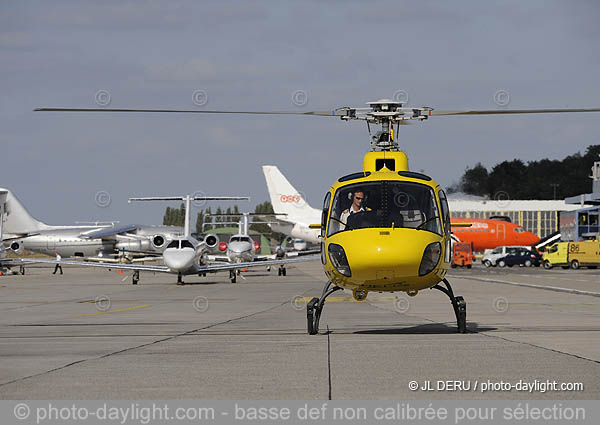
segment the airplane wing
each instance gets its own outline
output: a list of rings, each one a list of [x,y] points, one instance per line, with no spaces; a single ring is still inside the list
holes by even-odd
[[[119,264],[104,262],[83,261],[73,260],[39,259],[14,259],[18,261],[12,264],[14,265],[22,265],[38,263],[55,264],[81,266],[86,267],[107,268],[129,270],[135,270],[157,272],[170,272],[170,270],[167,266],[161,265],[151,265],[129,264]]]
[[[298,258],[275,260],[269,260],[240,263],[233,263],[208,265],[196,267],[197,272],[209,272],[223,270],[231,270],[261,266],[267,266],[278,265],[319,260],[320,257],[316,255],[311,256],[297,257]]]
[[[42,259],[15,259],[14,265],[22,265],[38,263],[69,265],[88,267],[105,268],[129,270],[133,270],[170,273],[171,271],[167,266],[163,265],[118,264],[103,262],[97,262],[70,260]],[[206,272],[210,272],[222,270],[233,270],[261,266],[277,265],[318,260],[319,256],[307,256],[290,259],[276,260],[270,260],[242,263],[234,263],[207,265],[200,265],[195,267],[193,273]]]
[[[321,249],[314,249],[310,250],[285,252],[285,258],[292,258],[306,256],[314,254],[319,254]],[[276,259],[281,259],[281,257],[277,257],[277,254],[271,254],[269,255],[260,255],[256,256],[256,260],[264,263],[265,260]],[[286,260],[282,259],[284,261]]]
[[[3,258],[5,259],[0,259],[0,267],[11,267],[13,266],[25,264],[22,261],[24,259],[16,258]],[[33,261],[31,261],[27,263],[26,264],[34,264],[32,263],[38,262],[33,259],[29,259]]]
[[[90,231],[84,232],[79,236],[85,239],[99,239],[105,238],[109,236],[113,236],[124,233],[130,232],[136,230],[140,226],[133,224],[129,225],[125,225],[116,227],[103,228],[96,230],[94,229]]]
[[[157,255],[153,255],[155,256],[151,256],[132,258],[118,258],[96,257],[85,257],[85,261],[90,262],[100,262],[116,264],[125,264],[140,263],[150,261],[156,261],[161,256]],[[127,252],[132,252],[131,250]]]

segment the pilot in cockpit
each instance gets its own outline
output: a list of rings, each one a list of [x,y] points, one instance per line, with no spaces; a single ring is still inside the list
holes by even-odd
[[[343,223],[347,223],[348,218],[353,214],[372,210],[364,205],[365,197],[365,192],[359,189],[355,191],[355,192],[351,194],[352,203],[350,207],[342,212],[340,216],[340,221]]]

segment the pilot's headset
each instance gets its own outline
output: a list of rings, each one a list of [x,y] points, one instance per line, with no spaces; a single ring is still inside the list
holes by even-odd
[[[364,205],[368,199],[368,194],[366,191],[358,189],[354,190],[356,191],[352,191],[348,193],[348,200],[349,198],[351,205],[353,202],[354,194],[357,193],[363,193],[363,197],[362,204]]]

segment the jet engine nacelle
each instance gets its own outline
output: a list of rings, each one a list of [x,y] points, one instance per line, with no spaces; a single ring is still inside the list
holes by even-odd
[[[210,248],[214,248],[218,246],[220,241],[218,236],[215,234],[209,234],[205,236],[204,241],[207,247]]]
[[[167,240],[167,239],[164,235],[158,234],[153,236],[151,240],[152,242],[152,246],[156,249],[160,249],[164,247]]]
[[[115,246],[116,249],[120,251],[137,251],[141,252],[145,251],[149,251],[151,247],[151,242],[147,239],[142,239],[140,240],[135,240],[119,241]]]
[[[278,246],[276,249],[276,257],[277,259],[281,259],[285,257],[286,253],[285,249],[281,246]]]
[[[17,254],[22,252],[23,250],[23,243],[20,241],[15,241],[10,244],[10,249]]]

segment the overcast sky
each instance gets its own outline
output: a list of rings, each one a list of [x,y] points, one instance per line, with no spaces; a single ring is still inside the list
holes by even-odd
[[[1,1],[0,6],[0,105],[1,187],[12,189],[34,216],[50,224],[67,224],[79,220],[119,220],[123,223],[160,223],[166,205],[127,204],[129,196],[174,195],[200,191],[212,195],[250,195],[252,200],[242,211],[268,199],[261,165],[276,164],[313,206],[319,206],[326,191],[337,177],[360,170],[369,142],[364,123],[319,117],[273,117],[193,115],[33,113],[35,107],[96,107],[110,98],[110,107],[287,110],[327,110],[341,106],[356,106],[404,91],[410,106],[428,106],[440,109],[485,108],[600,107],[600,4],[595,1],[434,2],[430,1],[287,1],[51,1]],[[571,114],[559,116],[440,117],[402,128],[400,142],[414,170],[429,173],[445,187],[458,180],[467,166],[480,162],[489,167],[504,160],[560,158],[600,142],[600,114]],[[110,205],[96,205],[97,192],[110,194]],[[591,183],[582,181],[582,192],[589,192]]]

